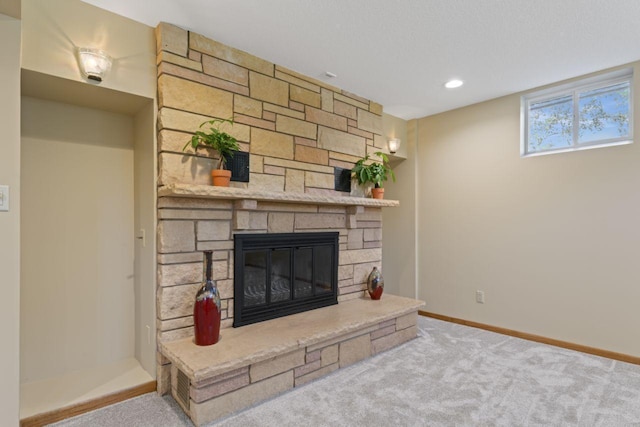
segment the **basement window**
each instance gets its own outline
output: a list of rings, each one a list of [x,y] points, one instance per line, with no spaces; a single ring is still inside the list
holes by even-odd
[[[527,156],[572,151],[605,146],[628,144],[633,143],[632,80],[633,74],[630,68],[531,93],[522,97],[521,108],[522,125],[521,146],[521,156]]]

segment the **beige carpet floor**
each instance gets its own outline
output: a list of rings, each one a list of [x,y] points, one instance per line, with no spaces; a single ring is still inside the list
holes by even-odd
[[[640,366],[624,363],[427,318],[419,317],[419,338],[402,346],[336,372],[324,378],[209,425],[230,427],[263,426],[502,426],[640,426]],[[59,427],[98,426],[175,427],[192,425],[171,397],[160,397],[153,393],[55,424]]]

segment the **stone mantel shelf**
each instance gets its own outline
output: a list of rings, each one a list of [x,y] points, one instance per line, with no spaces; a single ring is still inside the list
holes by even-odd
[[[305,204],[378,207],[395,207],[399,206],[399,201],[393,200],[352,197],[328,196],[302,193],[272,192],[259,190],[229,187],[219,187],[207,185],[177,184],[171,184],[162,186],[158,189],[158,197],[171,197],[194,198],[240,200],[250,200]]]

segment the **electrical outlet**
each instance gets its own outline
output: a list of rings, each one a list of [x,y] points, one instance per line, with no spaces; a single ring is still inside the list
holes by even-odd
[[[9,211],[9,186],[7,185],[0,185],[0,211]]]
[[[485,301],[485,298],[484,291],[478,290],[476,292],[476,302],[478,303],[482,303],[482,305]]]

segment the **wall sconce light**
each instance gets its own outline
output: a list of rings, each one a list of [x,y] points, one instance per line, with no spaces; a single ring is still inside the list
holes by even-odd
[[[84,77],[95,82],[100,83],[111,68],[112,62],[112,58],[107,54],[105,52],[98,49],[86,48],[78,48],[77,53],[81,72]]]
[[[397,151],[401,143],[401,140],[397,138],[393,138],[388,140],[388,147],[391,154],[395,154]]]

